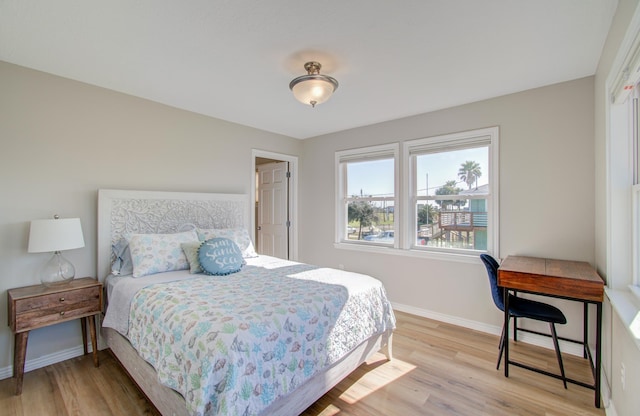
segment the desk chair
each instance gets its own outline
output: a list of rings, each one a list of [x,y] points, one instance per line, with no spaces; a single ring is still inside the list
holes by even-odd
[[[553,341],[564,387],[566,389],[567,385],[555,324],[566,324],[567,320],[562,311],[552,305],[532,300],[519,297],[509,293],[509,309],[508,320],[503,326],[499,347],[500,351],[496,368],[499,369],[502,356],[503,356],[505,343],[509,341],[505,337],[505,326],[509,324],[509,320],[513,317],[514,321],[518,318],[527,318],[550,323],[549,324]],[[487,254],[481,254],[480,257],[486,267],[490,283],[493,300],[497,308],[504,312],[504,308],[503,289],[498,286],[497,275],[499,264],[493,257]],[[521,328],[514,328],[514,339],[516,339],[517,330],[534,333],[540,335],[549,336],[549,335]]]

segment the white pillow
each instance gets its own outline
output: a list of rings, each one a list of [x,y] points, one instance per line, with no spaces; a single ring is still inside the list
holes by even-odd
[[[195,230],[185,232],[172,234],[133,234],[129,241],[129,245],[133,266],[133,278],[169,271],[189,269],[189,263],[180,244],[182,243],[198,241],[198,236]]]
[[[227,228],[223,229],[197,229],[198,236],[201,241],[205,241],[214,238],[227,238],[235,242],[241,250],[243,258],[258,257],[258,255],[255,250],[252,242],[247,230],[243,228]]]

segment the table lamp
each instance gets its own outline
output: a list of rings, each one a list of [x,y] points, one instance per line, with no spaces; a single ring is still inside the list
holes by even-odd
[[[29,238],[28,253],[54,252],[53,256],[40,270],[40,279],[43,285],[47,286],[58,285],[64,285],[70,282],[75,276],[75,269],[72,263],[62,256],[61,251],[75,249],[84,247],[84,242],[80,219],[76,218],[60,219],[58,215],[54,215],[54,219],[36,220],[31,221]]]

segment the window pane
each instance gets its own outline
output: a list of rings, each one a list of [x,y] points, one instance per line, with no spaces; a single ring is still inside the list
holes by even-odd
[[[347,204],[347,240],[358,240],[386,244],[393,244],[395,239],[394,218],[394,158],[376,160],[354,161],[346,163],[347,185],[347,196],[349,200]]]
[[[393,197],[394,193],[394,173],[393,158],[386,159],[356,162],[349,162],[347,165],[347,197],[355,196],[376,197]]]
[[[417,195],[435,195],[451,193],[455,188],[459,189],[458,193],[464,190],[470,190],[484,186],[485,190],[489,179],[488,162],[488,147],[475,148],[417,155]]]
[[[379,243],[393,244],[395,236],[394,221],[394,210],[392,205],[393,201],[371,201],[364,199],[351,201],[348,204],[348,222],[347,231],[349,240],[361,240]]]
[[[417,245],[425,245],[429,247],[481,250],[487,250],[487,214],[486,209],[474,209],[474,207],[486,206],[486,199],[467,200],[461,210],[442,210],[432,201],[417,204],[417,221],[418,225],[417,236]]]
[[[487,250],[487,230],[488,224],[487,199],[477,197],[489,194],[488,147],[447,151],[417,155],[415,159],[417,176],[415,193],[418,198],[416,209],[418,229],[417,233],[418,243],[423,239],[428,247],[479,250]],[[447,199],[446,195],[452,195],[451,199]]]

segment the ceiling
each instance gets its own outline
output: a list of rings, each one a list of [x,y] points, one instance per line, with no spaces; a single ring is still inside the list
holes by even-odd
[[[327,0],[323,1],[291,0],[250,1],[246,0],[81,0],[0,0],[0,60],[155,101],[171,106],[300,139],[422,113],[574,79],[594,75],[618,0]],[[329,101],[313,109],[296,101],[287,86],[293,78],[305,74],[304,63],[314,59],[322,64],[321,73],[335,77],[341,85]]]

